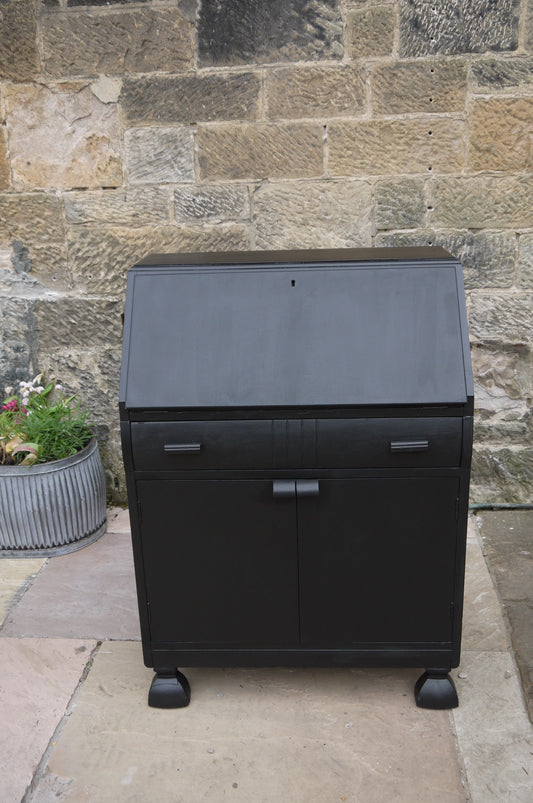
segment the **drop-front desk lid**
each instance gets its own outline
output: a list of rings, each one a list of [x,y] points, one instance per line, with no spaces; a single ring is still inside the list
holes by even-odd
[[[461,266],[441,248],[409,248],[286,252],[255,252],[155,255],[135,266],[128,274],[120,398],[125,409],[225,408],[464,404],[472,394],[464,294]]]

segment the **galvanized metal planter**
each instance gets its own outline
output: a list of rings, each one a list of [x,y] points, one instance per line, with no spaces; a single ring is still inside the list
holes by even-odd
[[[106,500],[105,473],[95,438],[86,448],[74,455],[63,459],[28,467],[16,466],[0,466],[0,556],[21,557],[61,554],[79,549],[100,537],[106,530]]]

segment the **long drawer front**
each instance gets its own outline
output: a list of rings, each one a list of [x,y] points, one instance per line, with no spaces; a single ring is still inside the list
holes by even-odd
[[[230,470],[248,470],[302,468],[450,467],[460,465],[462,441],[462,419],[458,417],[426,418],[394,418],[218,421],[156,422],[133,422],[131,426],[134,466],[137,471]]]

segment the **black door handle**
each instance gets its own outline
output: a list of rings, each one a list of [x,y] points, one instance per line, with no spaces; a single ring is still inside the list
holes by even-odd
[[[292,498],[296,497],[296,480],[273,480],[273,498]]]
[[[310,497],[319,495],[319,481],[312,479],[301,479],[296,481],[296,493],[298,497]]]
[[[286,498],[319,496],[319,481],[312,479],[301,479],[297,480],[273,480],[273,496],[276,498]]]

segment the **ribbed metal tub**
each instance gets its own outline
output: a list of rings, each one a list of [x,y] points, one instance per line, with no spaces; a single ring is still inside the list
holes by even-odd
[[[96,439],[93,439],[84,450],[70,457],[30,467],[12,466],[0,466],[0,556],[17,556],[24,557],[59,554],[76,550],[97,539],[106,530],[106,498],[105,475]]]

